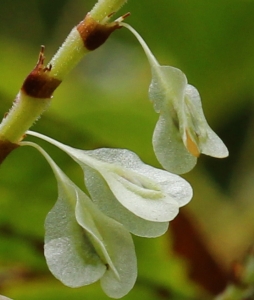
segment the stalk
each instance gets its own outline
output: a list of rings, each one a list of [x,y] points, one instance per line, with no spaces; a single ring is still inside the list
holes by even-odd
[[[118,21],[110,23],[110,19],[115,12],[119,10],[126,0],[99,0],[94,7],[77,26],[72,29],[65,41],[51,60],[48,65],[44,65],[45,55],[44,57],[45,48],[43,45],[39,54],[39,58],[37,63],[33,70],[29,73],[15,99],[12,107],[9,112],[3,119],[0,125],[0,164],[8,155],[13,149],[17,148],[25,133],[42,114],[48,107],[53,97],[53,92],[61,83],[65,77],[79,62],[86,54],[98,48],[105,42],[112,32],[121,27]]]

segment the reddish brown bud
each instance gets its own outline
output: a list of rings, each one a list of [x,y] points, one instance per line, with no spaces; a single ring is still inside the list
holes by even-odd
[[[47,67],[44,66],[44,58],[45,60],[44,51],[44,46],[42,46],[40,52],[38,61],[35,67],[31,73],[29,74],[25,80],[21,89],[28,95],[35,98],[39,98],[43,99],[47,98],[51,98],[54,91],[59,85],[61,81],[55,78],[50,76],[50,72],[52,66],[50,65]]]
[[[109,24],[101,24],[99,23],[90,16],[90,14],[87,14],[84,20],[80,22],[77,26],[77,29],[84,43],[84,45],[87,49],[91,51],[94,50],[103,44],[108,38],[111,33],[117,29],[121,28],[121,26],[116,22]]]

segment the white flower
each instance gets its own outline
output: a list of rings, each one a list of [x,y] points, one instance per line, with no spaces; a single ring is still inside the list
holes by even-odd
[[[150,166],[145,164],[131,151],[119,149],[99,149],[90,151],[86,151],[73,148],[56,141],[50,138],[34,132],[29,131],[28,134],[39,137],[53,144],[67,153],[83,168],[85,176],[85,183],[92,199],[104,213],[121,223],[132,233],[140,236],[151,237],[159,236],[167,230],[168,224],[177,214],[180,207],[189,202],[192,197],[192,188],[186,181],[177,175]]]
[[[86,194],[79,189],[61,170],[44,150],[36,144],[29,142],[22,142],[21,145],[26,145],[33,146],[41,152],[50,164],[57,180],[58,186],[58,199],[52,210],[49,212],[45,222],[45,255],[48,266],[50,270],[61,282],[70,287],[78,287],[90,284],[99,280],[104,291],[109,297],[116,298],[121,298],[131,290],[135,283],[137,275],[137,265],[134,245],[130,234],[124,226],[102,213]]]
[[[201,153],[215,157],[220,158],[228,156],[228,150],[221,140],[209,126],[205,118],[202,108],[201,100],[198,92],[196,88],[188,84],[187,79],[183,72],[176,68],[169,66],[160,66],[140,35],[129,25],[124,23],[119,23],[123,26],[129,29],[137,38],[144,50],[151,66],[152,72],[152,81],[149,90],[149,99],[153,102],[155,111],[160,114],[159,121],[157,122],[153,137],[153,146],[157,158],[164,168],[169,171],[178,174],[184,173],[190,171],[195,165],[198,157]]]

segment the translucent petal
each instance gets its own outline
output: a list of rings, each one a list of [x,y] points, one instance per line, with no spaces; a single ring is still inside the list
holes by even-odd
[[[225,145],[215,132],[211,129],[206,120],[204,114],[201,101],[200,96],[196,88],[191,85],[187,85],[185,93],[185,103],[188,110],[192,118],[192,123],[198,136],[199,143],[200,147],[202,153],[207,155],[219,158],[227,157],[229,153]]]
[[[59,185],[59,197],[57,202],[46,218],[45,227],[45,245],[44,247],[45,255],[49,269],[54,275],[57,278],[66,285],[72,287],[78,287],[90,284],[96,281],[102,277],[106,270],[106,267],[93,246],[86,231],[78,224],[75,216],[76,194],[74,187],[66,183],[65,186]]]
[[[127,170],[135,172],[136,176],[140,175],[153,181],[158,184],[162,188],[164,192],[174,198],[174,200],[178,202],[178,206],[182,206],[188,203],[192,196],[192,189],[188,182],[179,176],[160,169],[155,168],[142,162],[138,156],[134,153],[128,150],[122,149],[117,149],[104,148],[91,151],[86,151],[87,154],[101,161],[107,162],[115,165],[120,166]]]
[[[153,102],[155,111],[161,114],[154,133],[153,140],[154,151],[159,161],[168,171],[180,174],[190,171],[196,165],[196,159],[201,153],[220,158],[228,156],[228,151],[226,147],[219,137],[214,133],[207,123],[202,108],[200,97],[196,89],[187,83],[187,79],[184,73],[178,69],[168,66],[160,66],[159,64],[141,36],[129,25],[125,23],[120,24],[129,29],[136,37],[142,46],[150,64],[152,72],[152,81],[149,90],[149,97]],[[180,144],[182,142],[187,151],[185,151]],[[190,155],[185,152],[188,151]]]
[[[97,229],[100,235],[97,234],[92,236],[94,240],[93,244],[102,258],[107,264],[108,268],[101,280],[101,285],[105,293],[110,297],[115,298],[119,298],[124,296],[131,290],[135,283],[137,275],[137,265],[134,245],[130,234],[122,225],[93,208],[90,210]],[[87,205],[86,200],[83,193],[79,192],[78,195],[78,201],[76,209],[76,215],[78,223],[85,229],[87,226],[87,215],[86,211]]]
[[[196,88],[187,84],[187,80],[184,74],[179,70],[171,67],[163,66],[155,66],[152,73],[153,77],[149,92],[150,99],[154,102],[155,110],[160,112],[160,117],[155,129],[153,137],[153,144],[155,153],[157,158],[164,168],[171,172],[180,174],[190,171],[195,165],[198,157],[200,153],[216,157],[225,157],[229,154],[225,145],[209,126],[205,118],[203,111],[200,97]]]
[[[178,129],[175,125],[172,118],[165,113],[161,114],[155,128],[153,136],[153,145],[155,154],[158,160],[165,169],[176,174],[180,174],[185,173],[191,170],[196,164],[197,158],[188,151],[183,143],[182,138]]]
[[[90,166],[100,172],[100,173],[106,181],[114,195],[121,204],[136,215],[146,220],[156,222],[166,222],[172,220],[178,212],[180,203],[186,203],[192,198],[192,191],[188,183],[176,175],[151,167],[145,164],[133,153],[127,150],[115,149],[99,149],[92,151],[86,151],[86,155],[88,155],[99,161],[107,162],[108,163],[100,166],[91,164]],[[79,164],[82,158],[79,157]]]
[[[90,236],[96,236],[98,240],[101,238],[89,208],[92,205],[96,207],[87,196],[83,192],[88,208],[86,208],[86,228],[80,226],[76,220],[75,213],[78,187],[72,182],[68,178],[55,163],[47,153],[37,144],[30,142],[22,142],[21,145],[31,146],[37,149],[46,159],[50,165],[56,177],[58,185],[58,200],[52,209],[48,214],[45,223],[45,242],[44,251],[47,263],[49,268],[55,277],[61,281],[66,285],[72,287],[77,287],[93,283],[103,276],[107,269],[106,263],[102,260],[97,251],[96,246]]]
[[[189,184],[183,179],[173,174],[146,165],[139,159],[137,155],[128,150],[114,149],[101,149],[90,151],[84,151],[72,148],[43,135],[33,132],[32,134],[42,138],[57,146],[71,156],[76,162],[80,164],[83,169],[88,166],[96,170],[100,173],[119,202],[126,208],[139,217],[152,222],[167,222],[173,219],[177,214],[180,206],[187,203],[192,198],[192,190]]]
[[[163,234],[167,231],[168,227],[168,222],[153,222],[145,220],[137,216],[128,210],[120,204],[114,195],[108,187],[107,183],[105,181],[99,172],[89,167],[85,167],[84,171],[86,175],[85,180],[86,186],[92,199],[103,213],[116,220],[122,224],[132,233],[139,236],[146,237],[155,237],[159,236]]]
[[[177,115],[179,110],[183,110],[184,104],[184,98],[185,90],[187,83],[187,79],[184,73],[178,69],[170,66],[152,65],[152,81],[149,87],[149,96],[150,100],[154,103],[154,107],[156,112],[170,112],[170,116],[175,119],[175,122],[178,122],[178,117]]]
[[[34,143],[27,142],[23,142],[22,145],[29,145],[38,149],[45,157],[51,166],[57,179],[58,184],[59,198],[55,205],[48,215],[45,224],[46,233],[45,240],[45,254],[48,265],[52,273],[65,284],[72,287],[77,287],[88,284],[100,279],[102,288],[109,297],[118,298],[122,297],[131,290],[136,280],[137,274],[137,265],[134,245],[130,233],[120,224],[102,213],[97,207],[58,167],[43,149]]]
[[[70,235],[71,241],[67,243],[64,241],[59,244],[59,239],[54,235],[59,234],[59,228],[66,229],[60,233],[62,241],[68,228],[60,226],[60,222],[64,223],[64,215],[59,215],[60,219],[55,216],[59,213],[59,206],[55,208],[55,215],[51,216],[50,221],[47,217],[46,228],[46,237],[51,240],[53,234],[55,247],[50,249],[53,254],[57,251],[57,258],[55,254],[51,263],[51,271],[53,262],[55,267],[54,271],[60,271],[61,276],[60,280],[69,286],[76,287],[93,282],[101,278],[101,284],[103,289],[108,296],[116,298],[122,297],[130,291],[135,283],[137,275],[137,265],[134,245],[131,236],[127,230],[120,224],[101,213],[85,194],[73,184],[69,185],[66,189],[66,179],[63,185],[66,193],[62,198],[69,202],[74,199],[76,200],[76,206],[75,210],[76,224],[73,222],[67,224],[70,226]],[[72,211],[63,212],[67,215],[74,215]],[[71,253],[65,252],[71,248]],[[46,240],[45,249],[48,249]],[[75,228],[77,223],[79,231]],[[78,264],[73,263],[79,259]],[[47,261],[49,264],[49,259],[47,255]],[[60,261],[58,258],[60,251]],[[49,231],[49,222],[51,226]]]

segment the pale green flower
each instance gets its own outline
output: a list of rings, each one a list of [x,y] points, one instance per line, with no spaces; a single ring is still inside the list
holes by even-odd
[[[169,66],[160,66],[141,36],[129,25],[125,23],[119,23],[123,26],[129,29],[137,38],[144,50],[146,54],[152,69],[152,81],[149,90],[149,99],[153,102],[155,111],[161,115],[156,125],[153,137],[153,145],[156,156],[159,161],[165,169],[171,172],[179,174],[190,171],[195,165],[197,161],[197,157],[202,153],[213,157],[222,158],[228,156],[228,150],[222,141],[209,126],[205,118],[202,108],[201,100],[198,92],[196,88],[188,84],[185,74],[179,69]]]
[[[41,152],[50,164],[58,183],[58,199],[55,205],[46,218],[45,227],[46,231],[45,238],[45,255],[50,271],[64,284],[71,287],[79,287],[100,280],[102,288],[107,295],[113,298],[121,298],[133,288],[137,275],[137,265],[135,251],[130,232],[140,236],[155,237],[163,234],[167,230],[169,221],[177,215],[179,208],[189,202],[192,196],[192,190],[189,184],[182,178],[166,171],[157,169],[145,164],[131,151],[119,149],[101,149],[85,151],[72,148],[39,133],[28,131],[28,134],[41,138],[51,143],[67,153],[84,169],[85,181],[91,199],[69,179],[42,148],[36,144],[29,142],[21,142],[21,145],[33,146]]]
[[[84,171],[86,185],[92,199],[104,213],[121,223],[132,233],[140,236],[149,237],[153,237],[161,235],[167,230],[168,224],[177,214],[180,207],[188,203],[192,197],[192,188],[186,181],[177,175],[150,166],[145,164],[139,159],[137,155],[130,151],[121,149],[99,149],[90,151],[86,151],[73,148],[56,141],[50,138],[34,132],[29,131],[28,134],[39,137],[53,144],[67,153],[81,166]]]
[[[29,142],[22,142],[21,145],[29,145],[34,147],[40,151],[48,161],[54,172],[58,185],[58,199],[53,209],[49,212],[45,222],[45,241],[44,252],[48,266],[53,275],[66,285],[70,287],[78,287],[90,284],[99,280],[104,291],[109,297],[116,298],[121,298],[131,290],[135,283],[137,275],[137,265],[134,245],[130,234],[124,226],[102,213],[86,194],[79,189],[60,169],[43,149],[36,144]]]

